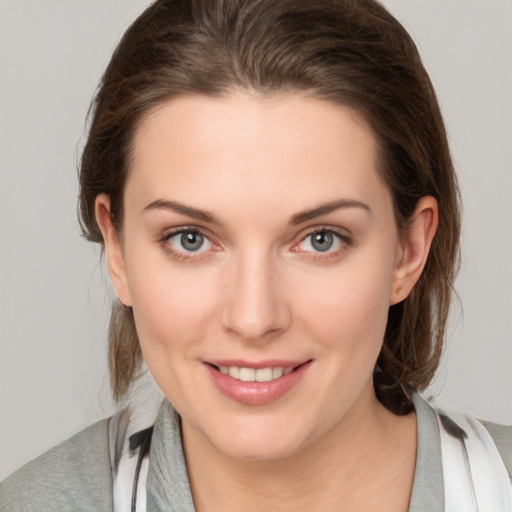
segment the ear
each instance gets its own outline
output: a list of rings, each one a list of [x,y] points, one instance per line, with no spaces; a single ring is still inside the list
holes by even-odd
[[[402,235],[400,246],[401,248],[398,255],[390,296],[390,305],[395,304],[405,299],[409,294],[418,280],[424,268],[438,224],[438,205],[436,199],[430,196],[425,196],[420,199],[417,205],[408,227]]]
[[[108,272],[119,299],[124,306],[131,306],[131,302],[125,265],[122,245],[119,239],[119,236],[113,224],[110,208],[110,197],[105,194],[101,194],[96,197],[95,204],[95,218],[103,236],[106,258]]]

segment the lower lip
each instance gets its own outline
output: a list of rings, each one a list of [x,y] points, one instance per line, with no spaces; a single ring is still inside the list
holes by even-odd
[[[305,374],[312,362],[310,361],[301,365],[290,373],[274,380],[266,382],[245,382],[231,377],[222,373],[210,365],[205,363],[205,366],[218,390],[222,392],[227,397],[237,402],[249,405],[263,405],[277,400],[298,384]]]

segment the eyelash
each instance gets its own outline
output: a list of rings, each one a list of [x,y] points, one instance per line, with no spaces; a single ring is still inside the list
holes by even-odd
[[[351,244],[351,239],[345,234],[331,227],[326,227],[320,226],[307,233],[296,243],[292,246],[291,251],[300,254],[303,258],[324,261],[328,261],[340,257],[348,248]],[[213,242],[208,234],[202,229],[190,226],[185,226],[171,231],[164,234],[159,241],[166,253],[175,261],[195,261],[205,257],[208,250],[188,251],[184,250],[182,251],[174,249],[169,241],[174,237],[188,233],[194,234],[202,236],[207,243],[211,244],[213,250],[219,246]],[[317,234],[325,234],[332,235],[339,242],[339,248],[333,251],[329,248],[323,253],[320,251],[301,251],[298,246]]]
[[[174,249],[172,245],[169,242],[173,237],[187,233],[199,235],[203,237],[205,242],[209,243],[213,247],[218,247],[203,230],[195,227],[191,227],[184,226],[166,233],[165,233],[159,241],[161,244],[165,252],[175,261],[195,261],[205,257],[203,250],[194,251],[178,250]]]
[[[310,231],[304,236],[292,247],[292,251],[295,252],[300,253],[303,258],[327,262],[340,257],[347,251],[351,244],[351,240],[349,236],[334,228],[325,226],[320,226]],[[336,249],[331,251],[330,248],[324,253],[320,251],[305,251],[303,252],[297,247],[309,238],[313,237],[317,234],[328,234],[334,236],[340,246]]]

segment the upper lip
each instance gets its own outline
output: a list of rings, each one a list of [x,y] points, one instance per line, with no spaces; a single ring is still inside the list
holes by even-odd
[[[221,366],[232,367],[249,368],[256,369],[280,367],[285,368],[297,367],[310,361],[310,359],[298,360],[287,360],[277,359],[257,361],[250,361],[239,359],[216,359],[214,360],[204,360],[203,362],[219,367]]]

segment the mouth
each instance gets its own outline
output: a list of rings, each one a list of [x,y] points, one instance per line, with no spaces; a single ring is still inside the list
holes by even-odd
[[[286,394],[300,382],[314,361],[310,359],[306,361],[288,361],[278,360],[255,363],[250,363],[239,360],[209,361],[203,361],[214,384],[225,396],[238,402],[249,405],[261,405],[273,402]]]
[[[290,366],[286,367],[278,366],[272,366],[261,368],[254,368],[239,366],[228,366],[220,365],[222,366],[211,365],[218,371],[223,374],[231,377],[234,379],[244,382],[270,382],[280,378],[284,375],[287,375],[298,368],[298,366]]]

